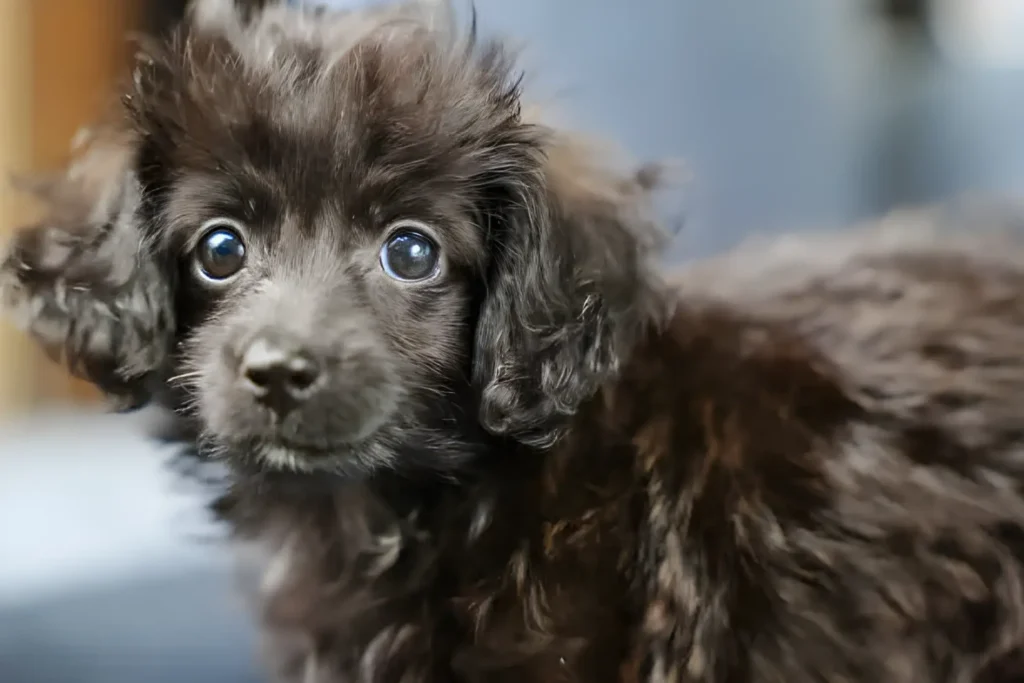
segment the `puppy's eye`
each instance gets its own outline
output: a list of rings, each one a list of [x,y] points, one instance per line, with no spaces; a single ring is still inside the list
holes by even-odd
[[[229,221],[218,219],[208,223],[205,227],[205,232],[196,248],[196,258],[202,276],[214,281],[222,281],[230,278],[239,272],[245,265],[246,248],[237,225]]]
[[[390,237],[381,249],[380,258],[381,265],[386,274],[397,280],[411,282],[426,280],[438,273],[440,260],[438,248],[432,240],[422,233],[412,229],[401,229]]]

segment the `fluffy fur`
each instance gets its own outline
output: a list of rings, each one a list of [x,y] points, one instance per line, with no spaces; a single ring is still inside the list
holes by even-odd
[[[252,583],[272,665],[280,680],[313,683],[515,682],[748,682],[1007,683],[1024,679],[1024,360],[1024,247],[996,234],[1003,215],[979,210],[906,214],[850,235],[786,238],[693,266],[666,282],[651,262],[662,239],[647,202],[656,173],[608,167],[603,153],[523,112],[513,60],[502,45],[459,30],[448,14],[422,2],[373,12],[331,13],[258,2],[241,13],[227,0],[201,0],[174,35],[146,46],[124,91],[122,115],[94,131],[67,172],[41,188],[53,211],[42,223],[22,230],[0,272],[6,303],[30,334],[127,407],[154,401],[171,409],[191,457],[223,463],[228,474],[215,508],[256,560]],[[326,371],[299,409],[279,416],[254,399],[238,375],[239,350],[266,331],[290,340]],[[438,277],[419,283],[399,283],[384,275],[377,256],[390,226],[404,219],[425,226],[443,254]],[[213,284],[197,277],[195,251],[202,224],[220,216],[243,226],[247,264],[234,280]],[[993,227],[992,236],[964,237],[945,225]]]

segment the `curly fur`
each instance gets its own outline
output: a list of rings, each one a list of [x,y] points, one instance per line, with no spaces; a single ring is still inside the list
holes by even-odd
[[[187,456],[227,468],[214,508],[240,543],[273,671],[282,681],[374,683],[445,681],[718,682],[1008,683],[1024,679],[1024,420],[1016,400],[1024,389],[1024,247],[1011,234],[1020,212],[976,208],[911,212],[844,235],[787,237],[690,266],[667,281],[652,263],[663,240],[648,204],[657,169],[629,172],[608,164],[606,153],[522,110],[513,58],[502,44],[460,31],[443,6],[423,2],[361,12],[330,12],[263,3],[200,0],[174,35],[145,45],[122,97],[122,115],[95,130],[65,173],[39,188],[52,213],[18,235],[0,272],[4,301],[23,326],[78,373],[130,407],[154,400],[173,414]],[[266,329],[291,336],[332,369],[322,389],[289,418],[275,418],[238,388],[235,351]],[[445,256],[442,277],[423,285],[401,286],[382,277],[375,258],[389,222],[410,216],[430,226]],[[236,280],[215,288],[197,281],[193,258],[199,225],[225,215],[246,226],[248,266]],[[962,226],[987,226],[988,235],[963,235]]]

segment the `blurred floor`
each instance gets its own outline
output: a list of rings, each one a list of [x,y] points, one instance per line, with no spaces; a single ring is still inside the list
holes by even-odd
[[[254,648],[245,612],[234,591],[227,552],[218,541],[222,535],[203,515],[203,495],[166,469],[167,452],[155,447],[145,436],[146,414],[123,416],[54,412],[0,425],[0,680],[4,683],[123,683],[255,681]]]
[[[262,681],[254,656],[253,640],[246,621],[226,598],[231,592],[225,575],[207,570],[190,570],[159,577],[143,574],[104,589],[60,593],[15,607],[0,607],[0,679],[5,683],[257,683]]]

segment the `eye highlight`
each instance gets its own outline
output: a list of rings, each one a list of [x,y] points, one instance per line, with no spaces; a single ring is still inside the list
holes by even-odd
[[[380,264],[385,273],[393,279],[404,282],[420,282],[431,278],[438,273],[440,265],[440,251],[435,242],[422,231],[416,228],[415,224],[410,223],[407,227],[401,227],[391,234],[380,250]]]
[[[246,249],[239,224],[226,219],[214,219],[204,224],[204,233],[196,247],[194,254],[200,275],[213,282],[222,282],[231,278],[244,268],[246,260]]]

